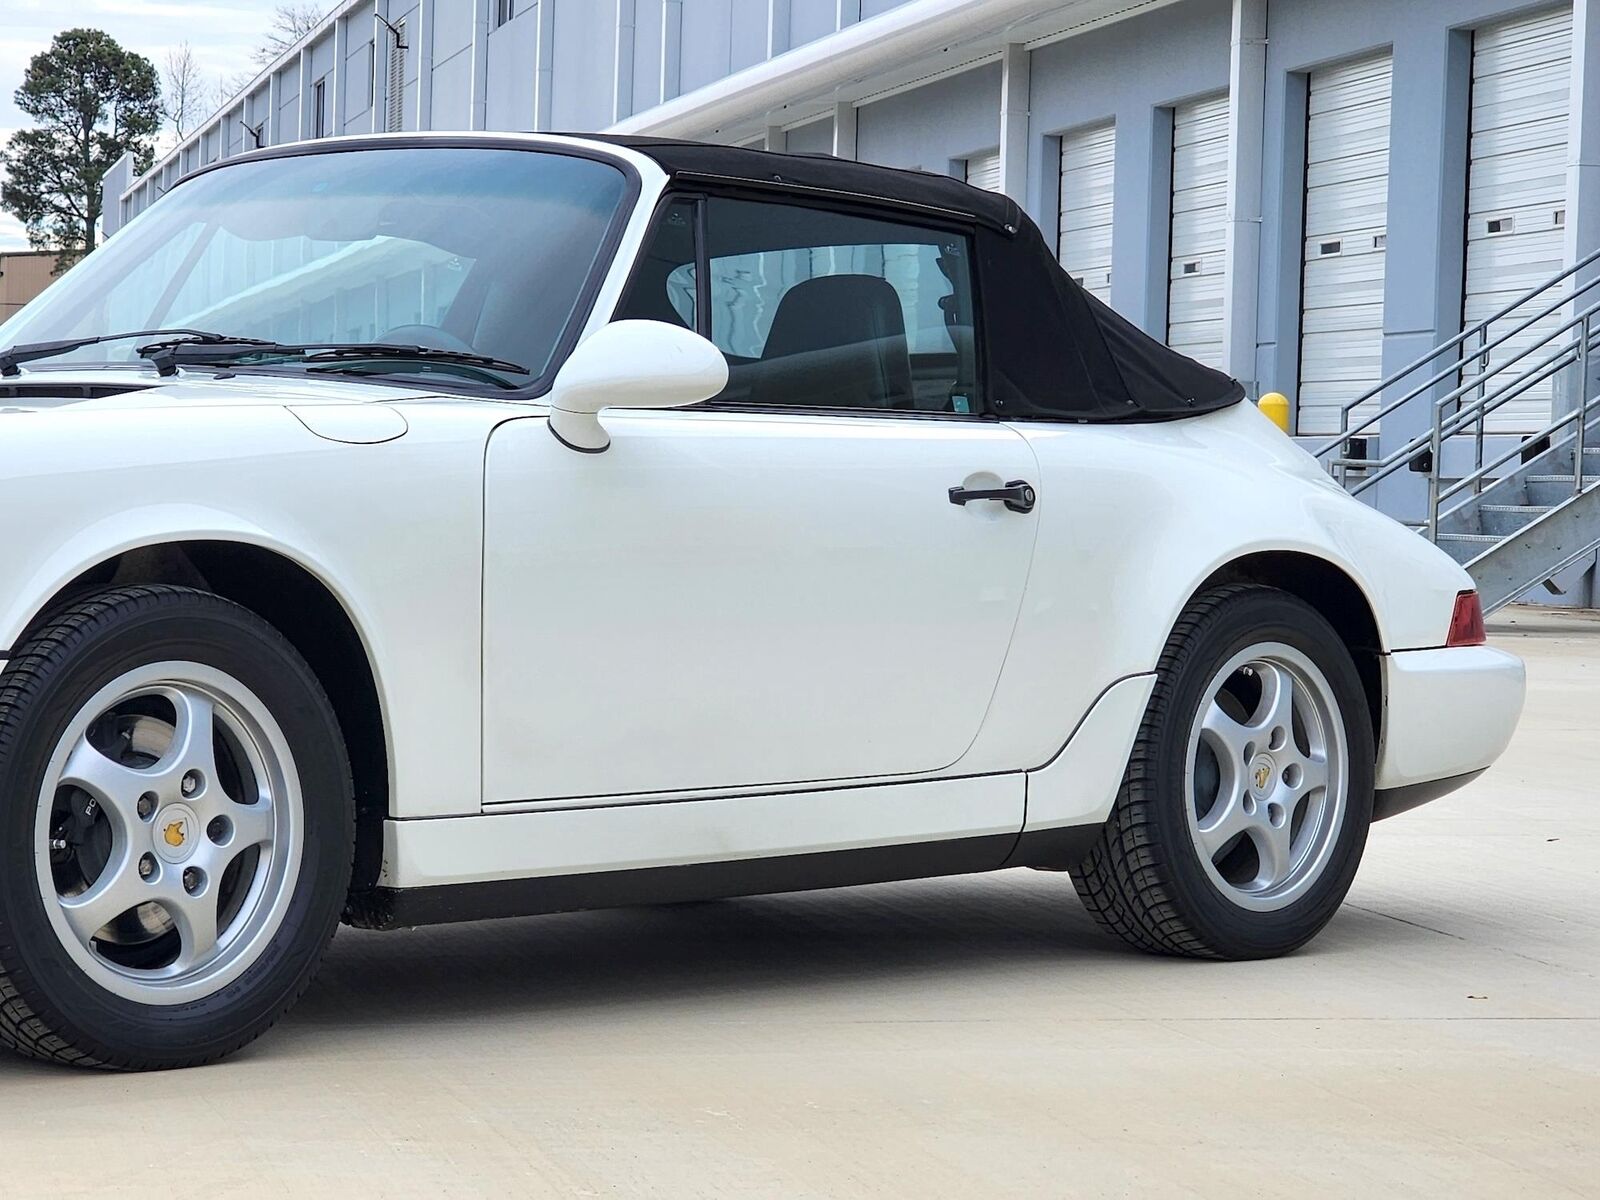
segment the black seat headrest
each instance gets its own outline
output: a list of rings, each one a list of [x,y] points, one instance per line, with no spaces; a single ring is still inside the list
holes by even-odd
[[[866,408],[902,408],[914,405],[911,366],[900,297],[892,285],[877,276],[854,274],[817,277],[797,283],[784,294],[775,313],[763,351],[752,397],[759,403]]]

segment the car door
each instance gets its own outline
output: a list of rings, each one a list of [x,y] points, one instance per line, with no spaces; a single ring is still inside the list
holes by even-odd
[[[979,731],[1007,651],[1033,556],[1033,451],[1019,434],[982,416],[968,239],[959,229],[765,201],[713,198],[667,205],[619,315],[663,318],[702,328],[730,358],[730,386],[715,402],[689,410],[605,414],[611,449],[593,456],[565,448],[538,418],[508,422],[494,433],[487,451],[484,602],[484,783],[486,803],[750,788],[944,771],[956,764]]]

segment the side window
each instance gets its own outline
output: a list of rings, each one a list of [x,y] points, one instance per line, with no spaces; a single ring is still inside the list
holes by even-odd
[[[616,319],[651,319],[697,329],[696,244],[697,202],[692,200],[671,200],[661,212],[635,264],[631,284],[615,315]]]
[[[964,234],[798,206],[713,198],[707,202],[706,225],[711,340],[730,358],[730,384],[722,400],[765,405],[966,413],[979,412],[969,242]]]
[[[634,284],[617,316],[670,320],[702,331],[729,357],[730,382],[718,401],[739,404],[971,414],[981,412],[969,237],[961,233],[795,205],[714,198],[704,201],[707,314],[697,314],[697,259],[694,253],[695,201],[674,202],[665,211],[635,271]]]

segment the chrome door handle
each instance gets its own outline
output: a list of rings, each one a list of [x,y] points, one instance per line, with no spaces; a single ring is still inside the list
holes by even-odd
[[[1032,485],[1022,480],[1012,480],[1002,488],[992,489],[971,489],[959,486],[948,489],[949,502],[962,507],[971,501],[992,500],[1001,501],[1009,510],[1025,514],[1032,511],[1036,502],[1036,491]]]

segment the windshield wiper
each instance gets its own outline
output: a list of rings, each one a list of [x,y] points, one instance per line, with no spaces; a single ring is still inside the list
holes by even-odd
[[[20,374],[20,364],[65,354],[81,348],[106,342],[161,335],[183,335],[183,344],[241,344],[252,340],[208,331],[176,327],[115,333],[72,339],[17,345],[0,354],[0,377],[14,377]]]
[[[416,345],[376,343],[351,343],[306,347],[316,352],[307,355],[304,362],[319,363],[378,358],[420,360],[478,367],[531,376],[532,372],[526,367],[515,362],[477,353]]]
[[[137,348],[137,353],[151,361],[162,376],[174,373],[178,365],[218,365],[256,356],[294,358],[306,364],[327,364],[379,359],[413,360],[502,371],[531,376],[532,372],[518,363],[472,352],[403,344],[361,343],[288,344],[240,338],[201,340],[187,338],[155,343]]]
[[[187,337],[151,343],[136,348],[135,353],[150,362],[162,377],[174,376],[179,365],[202,365],[231,363],[241,358],[259,355],[282,357],[294,356],[300,353],[298,348],[267,340],[229,336],[202,339]]]

